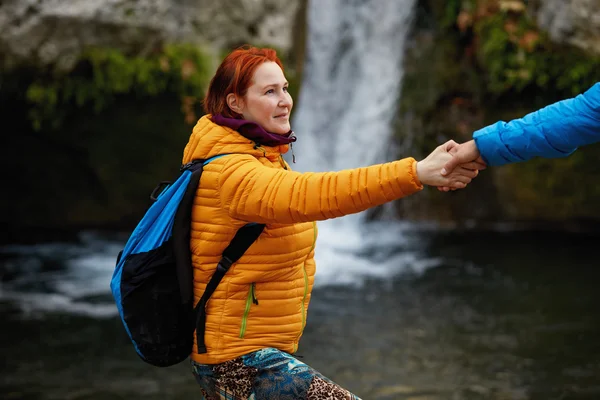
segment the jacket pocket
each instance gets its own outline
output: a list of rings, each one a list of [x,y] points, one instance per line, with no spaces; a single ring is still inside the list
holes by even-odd
[[[245,307],[241,325],[239,337],[244,338],[247,326],[248,320],[248,316],[252,305],[257,305],[259,304],[258,300],[256,296],[256,286],[254,282],[250,285],[249,289]]]

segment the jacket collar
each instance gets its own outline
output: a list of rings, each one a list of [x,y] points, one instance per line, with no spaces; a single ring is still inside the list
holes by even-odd
[[[257,158],[265,157],[272,161],[276,161],[284,154],[288,152],[290,144],[284,144],[276,146],[261,146],[252,140],[245,137],[239,132],[231,128],[214,123],[210,114],[206,114],[198,120],[186,146],[185,146],[182,164],[185,164],[195,159],[206,159],[221,154],[230,154],[235,153],[252,155]]]
[[[268,132],[262,127],[254,122],[242,119],[228,118],[218,114],[213,116],[212,117],[212,121],[219,125],[228,127],[238,132],[246,138],[260,145],[269,146],[276,146],[289,144],[295,142],[297,139],[292,130],[287,133],[282,135]]]

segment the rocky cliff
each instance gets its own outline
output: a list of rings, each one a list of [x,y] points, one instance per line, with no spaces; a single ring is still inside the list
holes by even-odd
[[[530,7],[530,11],[533,17],[537,20],[539,27],[547,32],[552,40],[559,43],[566,43],[600,55],[600,0],[539,0],[535,5]]]
[[[91,47],[110,47],[132,54],[147,55],[162,42],[188,43],[201,45],[216,49],[229,48],[242,43],[263,43],[288,51],[292,43],[292,31],[299,0],[182,0],[178,1],[166,0],[5,0],[0,3],[0,46],[1,62],[5,68],[21,64],[54,65],[60,70],[68,70],[74,66],[85,49]]]

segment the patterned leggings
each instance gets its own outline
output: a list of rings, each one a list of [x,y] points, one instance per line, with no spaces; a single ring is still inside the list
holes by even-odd
[[[202,399],[209,400],[264,400],[275,399],[288,400],[303,399],[326,400],[360,400],[359,398],[331,381],[312,368],[296,359],[290,355],[274,348],[266,348],[217,365],[205,365],[192,362],[193,373],[201,388]]]

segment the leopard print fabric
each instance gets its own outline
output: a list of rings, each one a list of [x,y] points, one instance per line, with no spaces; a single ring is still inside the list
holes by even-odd
[[[359,398],[322,375],[317,371],[288,354],[272,348],[260,350],[230,361],[216,365],[203,365],[192,362],[193,372],[199,385],[202,398],[208,400],[257,400],[261,399],[294,400],[302,399],[313,400],[360,400]]]
[[[193,363],[193,372],[200,387],[201,392],[203,399],[210,400],[227,400],[248,399],[252,397],[253,386],[258,370],[253,367],[249,367],[244,364],[241,357],[221,364],[210,366]]]
[[[240,358],[219,365],[213,366],[213,371],[216,377],[215,385],[233,396],[235,399],[240,398],[247,399],[252,393],[253,383],[258,371],[256,368],[245,366]]]
[[[306,398],[312,400],[352,400],[357,398],[346,390],[340,387],[334,383],[323,379],[318,376],[315,376],[310,385]]]

